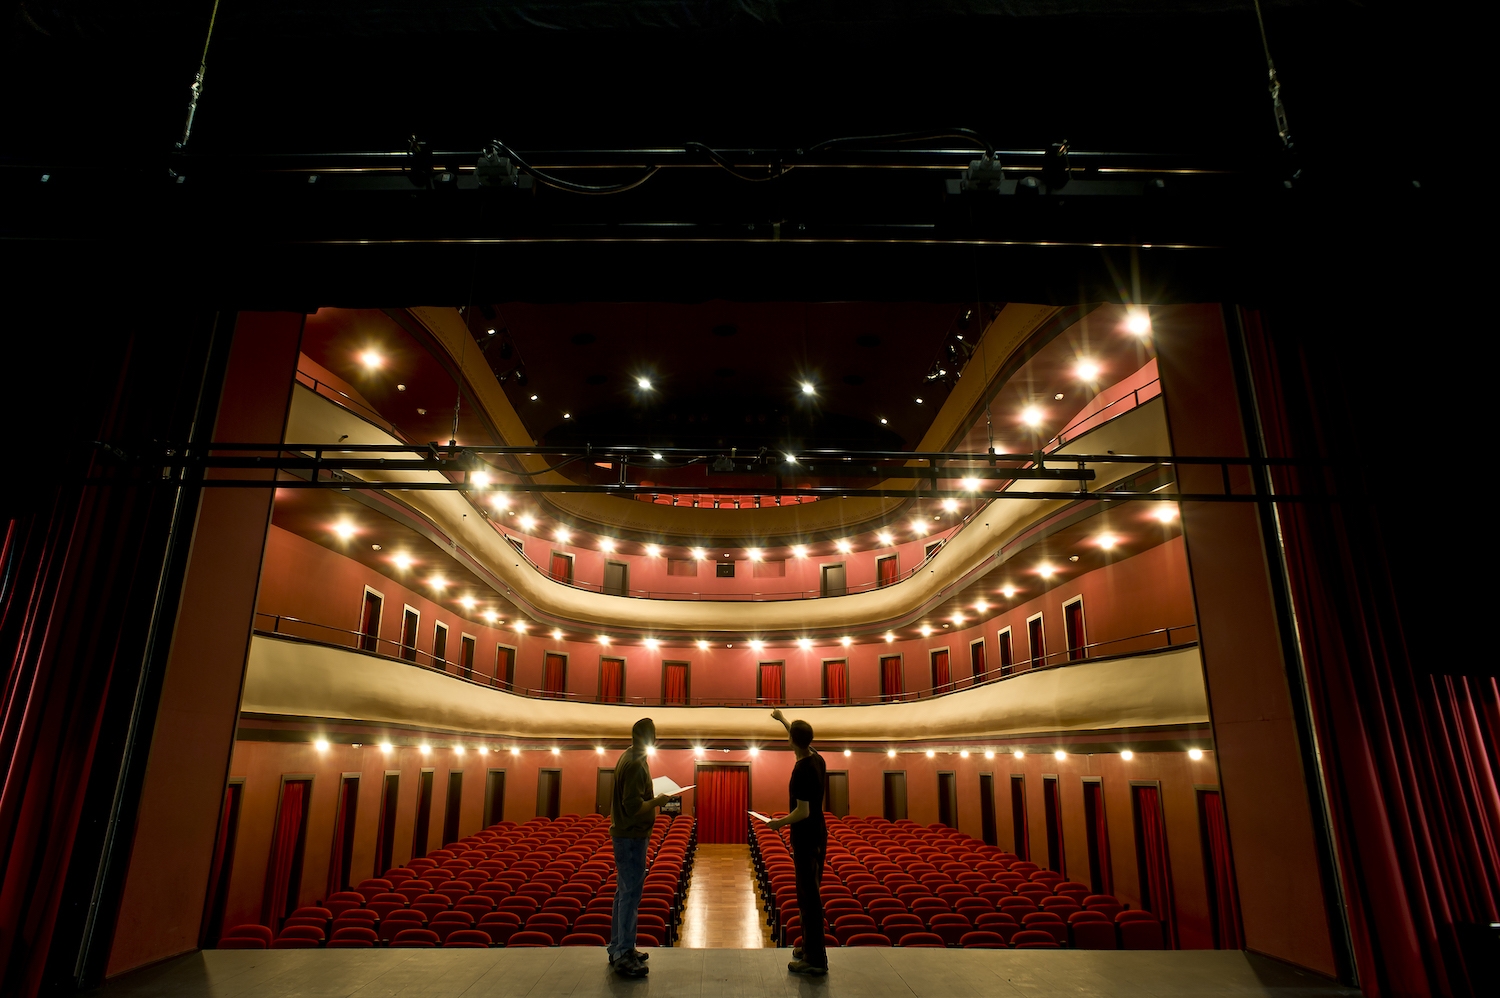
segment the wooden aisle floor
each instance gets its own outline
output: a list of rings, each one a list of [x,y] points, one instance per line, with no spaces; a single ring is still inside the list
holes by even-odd
[[[770,947],[772,940],[754,877],[749,846],[733,844],[698,844],[685,902],[682,925],[677,946],[688,948],[744,949]]]

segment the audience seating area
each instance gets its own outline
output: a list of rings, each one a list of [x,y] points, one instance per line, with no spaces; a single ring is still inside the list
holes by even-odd
[[[299,908],[277,926],[239,925],[222,934],[219,949],[312,948],[550,946],[606,946],[611,932],[616,869],[605,816],[565,815],[553,820],[538,817],[519,825],[505,821],[330,897],[318,905]],[[694,818],[658,816],[648,847],[648,864],[636,944],[641,947],[671,945],[677,930],[696,843]]]
[[[1090,888],[942,825],[825,814],[829,829],[829,844],[821,891],[825,910],[825,933],[829,946],[936,946],[978,948],[1164,949],[1163,926],[1151,912],[1129,909],[1111,895],[1094,894]],[[757,876],[778,946],[796,946],[802,938],[788,831],[773,832],[752,819],[750,841]]]

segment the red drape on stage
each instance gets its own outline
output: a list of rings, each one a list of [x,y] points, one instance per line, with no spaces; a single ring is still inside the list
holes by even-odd
[[[985,645],[980,641],[970,645],[972,673],[975,681],[983,681],[987,676],[987,671]]]
[[[1229,847],[1228,832],[1219,791],[1199,791],[1207,878],[1212,890],[1212,920],[1215,932],[1215,947],[1221,949],[1243,949],[1244,937],[1235,878]]]
[[[760,669],[760,697],[763,702],[774,704],[784,703],[784,696],[782,680],[783,675],[782,664],[761,664]]]
[[[565,692],[566,678],[566,660],[563,655],[548,653],[544,659],[544,691],[548,693],[561,694]]]
[[[220,893],[220,887],[225,886],[224,867],[227,860],[228,844],[233,831],[232,822],[235,815],[236,796],[242,792],[243,784],[234,783],[226,786],[208,883],[208,902],[205,908],[209,911],[208,940],[210,945],[216,943],[223,927],[220,922],[225,900]]]
[[[669,705],[687,705],[689,701],[688,676],[688,665],[684,663],[665,663],[664,698],[665,703]]]
[[[1162,807],[1158,788],[1151,786],[1136,786],[1131,789],[1134,798],[1138,856],[1142,891],[1142,906],[1162,920],[1167,947],[1176,949],[1177,939],[1173,901],[1173,891]]]
[[[623,680],[624,662],[620,659],[606,658],[601,661],[600,695],[600,701],[606,703],[617,703],[623,700]]]
[[[878,585],[882,587],[898,582],[899,568],[899,559],[895,557],[886,557],[877,560],[878,578]]]
[[[931,657],[932,671],[932,683],[934,692],[946,692],[952,689],[949,655],[947,651],[933,652]]]
[[[305,807],[305,793],[309,783],[303,781],[289,781],[283,784],[282,800],[270,852],[262,922],[274,931],[279,931],[281,921],[295,907],[297,886],[290,883],[297,852]]]
[[[747,767],[699,767],[696,774],[695,807],[699,843],[746,843],[748,839],[748,794],[749,772]]]
[[[845,660],[834,660],[825,663],[825,698],[828,703],[835,704],[842,704],[848,702],[847,664]]]
[[[1098,893],[1113,894],[1112,873],[1106,815],[1103,796],[1103,787],[1101,782],[1092,782],[1083,784],[1085,796],[1088,800],[1093,817],[1093,826],[1092,833],[1095,839],[1097,851],[1098,874],[1097,881],[1093,886]]]
[[[892,698],[899,695],[902,691],[902,660],[900,656],[889,656],[881,659],[882,696]]]
[[[573,566],[572,559],[565,555],[555,553],[551,555],[550,574],[554,580],[562,582],[570,582],[572,578],[572,570]]]

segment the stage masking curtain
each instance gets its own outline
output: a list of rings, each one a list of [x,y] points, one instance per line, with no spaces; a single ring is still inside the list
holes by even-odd
[[[1101,782],[1090,782],[1083,785],[1085,794],[1089,801],[1093,819],[1092,833],[1096,842],[1097,856],[1097,882],[1093,885],[1096,893],[1113,894],[1112,872],[1106,816]]]
[[[295,905],[297,885],[290,884],[293,874],[305,806],[305,792],[308,785],[305,781],[289,781],[283,784],[282,800],[271,847],[262,923],[271,928],[273,932],[279,931],[281,922]]]
[[[761,664],[760,669],[760,696],[763,702],[771,704],[779,704],[784,703],[784,699],[782,679],[782,664]]]
[[[748,767],[700,767],[696,774],[697,786],[694,791],[698,838],[699,843],[746,843],[748,831]]]
[[[217,942],[222,928],[221,920],[224,904],[220,888],[226,885],[224,875],[224,866],[227,860],[228,844],[233,831],[232,821],[235,816],[236,797],[242,790],[242,784],[227,784],[225,792],[208,882],[209,896],[207,908],[209,912],[208,939],[211,944]]]
[[[983,681],[987,676],[987,671],[985,645],[981,642],[976,642],[970,646],[972,673],[975,682]]]
[[[842,704],[848,702],[847,663],[843,660],[836,660],[825,663],[825,696],[828,703],[833,704]]]
[[[1178,944],[1173,903],[1173,893],[1160,793],[1157,787],[1137,786],[1132,788],[1134,803],[1138,856],[1142,893],[1142,906],[1161,919],[1167,948],[1175,949]]]
[[[1229,848],[1228,834],[1219,791],[1199,791],[1207,876],[1212,892],[1212,920],[1215,932],[1215,947],[1221,949],[1244,949],[1244,939],[1236,885]]]
[[[565,690],[565,670],[566,660],[562,655],[549,653],[544,658],[544,691],[553,694],[562,694]]]
[[[687,705],[689,701],[688,680],[688,665],[684,663],[666,663],[665,668],[665,680],[664,699],[667,705]]]
[[[623,660],[610,658],[601,661],[600,701],[604,703],[620,703],[623,697]]]
[[[889,698],[894,698],[902,692],[902,659],[898,656],[889,656],[881,659],[882,696]]]
[[[934,692],[946,692],[952,689],[949,661],[949,654],[946,650],[932,653],[932,681]]]

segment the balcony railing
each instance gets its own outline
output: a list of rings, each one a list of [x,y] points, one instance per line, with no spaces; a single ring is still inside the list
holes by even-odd
[[[538,689],[516,685],[494,675],[494,667],[465,667],[459,661],[444,660],[398,641],[291,617],[257,612],[255,628],[257,634],[353,651],[402,662],[427,671],[438,672],[461,681],[530,698],[558,700],[577,703],[662,707],[864,706],[925,700],[1010,680],[1029,673],[1062,668],[1083,663],[1123,659],[1195,646],[1199,640],[1196,623],[1159,628],[1135,635],[1093,643],[1032,659],[1018,660],[1010,670],[995,668],[980,676],[964,676],[942,685],[897,693],[833,700],[826,698],[707,697],[691,696],[684,698],[625,696],[610,701],[573,692]]]

